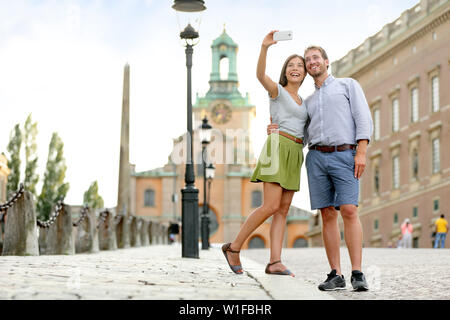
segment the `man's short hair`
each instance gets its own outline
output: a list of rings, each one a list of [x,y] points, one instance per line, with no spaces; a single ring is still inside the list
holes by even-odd
[[[304,56],[306,57],[306,53],[311,50],[318,50],[321,54],[323,59],[325,60],[329,60],[328,56],[326,52],[322,47],[314,45],[310,45],[312,46],[307,47],[304,52]],[[328,67],[327,68],[328,70]]]
[[[441,214],[441,218],[444,218],[444,214]]]

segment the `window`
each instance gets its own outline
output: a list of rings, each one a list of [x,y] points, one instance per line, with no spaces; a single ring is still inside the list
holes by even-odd
[[[374,221],[374,229],[376,232],[379,228],[379,221],[380,220],[376,219]]]
[[[413,151],[412,158],[412,175],[413,179],[417,180],[418,179],[419,163],[419,158],[417,150],[416,149]]]
[[[413,216],[412,214],[413,218],[417,218],[418,216],[418,207],[413,207]]]
[[[374,192],[377,194],[379,194],[379,188],[380,184],[379,169],[378,167],[379,166],[375,167],[374,176]]]
[[[433,202],[433,211],[439,211],[439,199],[435,199]]]
[[[256,208],[261,206],[262,204],[262,192],[260,191],[253,191],[252,194],[252,208]]]
[[[293,245],[293,248],[304,248],[308,247],[308,241],[303,238],[300,238],[296,239]]]
[[[394,217],[393,221],[394,219],[394,224],[397,224],[398,222],[398,213],[394,213]]]
[[[438,76],[433,76],[431,80],[431,98],[432,108],[432,112],[436,112],[439,111],[439,103],[440,105],[439,96],[439,80]]]
[[[147,189],[146,191],[145,189],[144,200],[144,206],[149,207],[154,207],[155,205],[155,191],[151,189]]]
[[[229,72],[229,68],[230,62],[228,58],[226,57],[225,57],[220,60],[220,80],[227,80],[228,78]]]
[[[374,132],[374,140],[376,141],[380,139],[380,110],[378,107],[376,110],[375,108],[373,114]]]
[[[417,88],[413,88],[411,91],[411,122],[414,123],[419,121],[419,92]]]
[[[436,138],[432,140],[432,173],[435,174],[439,172],[440,170],[440,142],[438,138]]]
[[[393,176],[393,189],[399,189],[400,185],[400,175],[399,160],[399,156],[395,156],[392,160],[392,164],[393,172],[392,170]]]
[[[251,249],[256,249],[265,248],[264,240],[260,237],[259,236],[255,236],[249,241],[248,248]]]
[[[396,97],[393,101],[392,99],[392,132],[398,132],[399,130],[399,101]]]

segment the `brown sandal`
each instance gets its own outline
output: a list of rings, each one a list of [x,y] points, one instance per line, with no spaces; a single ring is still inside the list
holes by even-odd
[[[241,274],[243,273],[241,265],[231,265],[228,259],[227,252],[227,251],[233,253],[240,253],[240,251],[234,251],[230,248],[231,244],[232,243],[227,243],[222,246],[222,251],[226,259],[228,264],[232,271],[236,274]]]
[[[283,271],[277,271],[273,272],[269,270],[269,267],[275,264],[280,263],[281,263],[281,260],[270,263],[268,263],[266,267],[265,272],[266,274],[281,275],[293,275],[291,271],[287,269]]]

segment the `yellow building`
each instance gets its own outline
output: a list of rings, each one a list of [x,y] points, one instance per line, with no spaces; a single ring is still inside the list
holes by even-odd
[[[225,31],[212,43],[212,70],[210,74],[210,89],[203,98],[198,95],[193,106],[194,130],[193,154],[196,180],[195,185],[199,192],[199,214],[203,209],[204,190],[203,184],[202,149],[198,129],[205,115],[213,128],[211,144],[207,148],[207,163],[213,163],[216,169],[215,176],[211,184],[209,197],[210,237],[210,243],[231,242],[237,234],[241,225],[252,211],[262,204],[262,184],[249,182],[256,162],[250,139],[251,126],[256,114],[256,107],[250,103],[248,93],[244,96],[239,92],[236,68],[238,46]],[[132,172],[131,190],[135,190],[135,198],[132,202],[132,210],[139,216],[148,216],[161,222],[181,221],[181,190],[184,186],[185,163],[181,160],[185,159],[186,138],[182,136],[174,140],[173,150],[168,162],[164,167],[142,172]],[[307,246],[306,232],[310,212],[292,207],[289,215],[285,247]],[[243,248],[269,247],[270,219],[256,230],[245,244]]]

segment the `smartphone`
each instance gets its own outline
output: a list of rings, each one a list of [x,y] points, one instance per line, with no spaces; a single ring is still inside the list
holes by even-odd
[[[292,40],[293,38],[293,32],[291,31],[278,31],[280,32],[275,32],[273,35],[273,40],[276,41]]]

